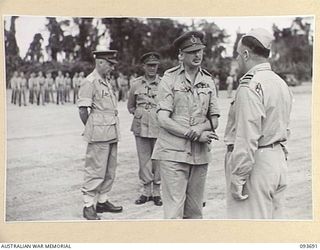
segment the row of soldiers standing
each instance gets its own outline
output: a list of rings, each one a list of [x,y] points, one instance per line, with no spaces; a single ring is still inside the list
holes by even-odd
[[[10,81],[10,86],[12,90],[11,103],[16,104],[27,106],[27,100],[29,96],[29,104],[45,105],[45,103],[56,103],[57,105],[62,104],[66,102],[71,102],[70,96],[73,89],[73,103],[75,103],[78,98],[78,92],[82,82],[85,78],[84,72],[76,72],[72,78],[70,77],[70,73],[66,72],[65,75],[59,70],[57,75],[54,79],[51,72],[47,72],[44,77],[42,70],[36,74],[35,72],[31,72],[28,80],[24,73],[24,72],[15,71]]]
[[[58,71],[57,76],[53,79],[52,72],[46,72],[45,77],[41,71],[37,73],[31,72],[28,80],[23,70],[22,72],[15,71],[10,81],[10,87],[12,90],[11,103],[21,105],[27,106],[28,95],[30,104],[45,105],[45,103],[56,103],[57,105],[71,102],[71,96],[73,91],[73,103],[75,104],[78,98],[78,94],[81,84],[85,78],[84,72],[76,72],[71,79],[69,71],[63,74],[62,71]],[[135,74],[129,79],[119,71],[119,77],[113,77],[112,81],[112,87],[117,97],[118,101],[127,101],[130,82],[135,78]]]

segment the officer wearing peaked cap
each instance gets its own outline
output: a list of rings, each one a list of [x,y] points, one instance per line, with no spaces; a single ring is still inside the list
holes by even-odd
[[[117,51],[113,50],[105,51],[94,51],[93,54],[95,58],[95,69],[85,79],[81,85],[79,92],[78,106],[81,120],[85,124],[84,137],[88,143],[85,162],[84,181],[83,185],[81,189],[83,194],[84,202],[83,216],[89,220],[100,220],[96,213],[111,212],[121,212],[123,207],[113,205],[108,199],[108,193],[111,189],[115,178],[117,159],[117,145],[119,138],[119,120],[117,114],[117,101],[110,84],[110,74],[117,62],[116,57]],[[95,204],[96,198],[98,202]],[[87,112],[90,108],[90,113]]]
[[[211,75],[205,70],[200,67],[203,59],[203,50],[205,46],[203,42],[204,36],[201,32],[196,31],[192,31],[184,34],[174,41],[174,46],[179,52],[180,65],[166,71],[159,85],[158,94],[158,103],[157,110],[160,129],[159,135],[153,152],[152,159],[159,160],[164,210],[164,217],[167,219],[180,219],[178,218],[198,219],[202,218],[203,199],[205,183],[208,165],[210,159],[209,144],[213,139],[217,139],[216,135],[213,130],[218,126],[218,122],[219,112],[214,84]]]
[[[173,43],[174,47],[178,50],[185,52],[191,52],[203,49],[206,47],[203,42],[204,38],[204,34],[202,32],[196,31],[190,31],[185,33],[176,39]]]
[[[287,85],[277,74],[272,71],[268,60],[273,36],[266,30],[259,28],[252,30],[241,38],[237,48],[239,69],[242,76],[235,98],[230,107],[225,134],[225,142],[227,146],[225,161],[227,188],[227,208],[228,218],[239,219],[279,219],[284,218],[284,194],[287,184],[287,171],[286,152],[284,145],[289,135],[288,131],[289,121],[292,104],[292,95]]]
[[[139,161],[139,178],[143,185],[143,190],[142,195],[134,202],[138,205],[146,203],[148,201],[153,201],[156,206],[161,206],[162,202],[160,192],[160,179],[159,164],[157,160],[151,160],[151,157],[155,143],[159,133],[159,128],[156,117],[156,108],[158,89],[160,78],[157,73],[158,68],[160,61],[160,55],[155,52],[150,52],[141,56],[140,62],[141,61],[145,74],[142,76],[135,79],[129,93],[129,97],[127,105],[129,112],[134,115],[131,130],[135,136],[137,150]]]

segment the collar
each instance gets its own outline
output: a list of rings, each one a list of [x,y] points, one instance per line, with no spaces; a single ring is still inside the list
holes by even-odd
[[[108,86],[106,80],[103,79],[100,75],[96,69],[94,69],[94,71],[92,73],[94,78],[98,80],[98,82],[107,86]]]
[[[202,82],[204,73],[203,72],[202,68],[200,67],[199,66],[198,71],[194,84],[194,86],[195,86]],[[179,68],[178,74],[186,73],[185,74],[185,76],[188,81],[191,82],[188,76],[188,75],[185,70],[183,63],[180,64],[180,70]]]
[[[155,79],[151,82],[148,82],[144,74],[142,77],[142,82],[143,84],[146,83],[150,84],[157,83],[155,84],[159,83],[159,75],[157,74]]]

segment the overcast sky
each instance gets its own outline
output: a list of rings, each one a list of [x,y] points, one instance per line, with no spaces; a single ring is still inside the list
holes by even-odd
[[[290,27],[292,20],[297,16],[270,16],[266,17],[262,17],[191,17],[182,17],[184,18],[172,17],[172,19],[178,20],[184,24],[191,25],[193,19],[196,24],[201,19],[206,19],[210,22],[212,21],[216,23],[219,28],[226,30],[230,37],[224,46],[227,48],[227,56],[231,56],[233,46],[236,36],[237,31],[243,33],[247,33],[252,28],[262,27],[272,32],[272,25],[275,24],[281,29],[286,27]],[[16,37],[20,52],[20,56],[24,57],[27,51],[35,33],[41,33],[44,39],[43,45],[43,50],[48,43],[49,32],[45,28],[46,21],[45,17],[35,16],[20,16],[16,21]],[[314,30],[314,18],[310,16],[305,19],[311,24],[311,29]],[[10,25],[10,16],[5,17],[6,23],[6,29],[9,29]],[[69,33],[76,34],[78,30],[74,29],[72,30],[68,30]],[[71,18],[65,17],[71,20]]]

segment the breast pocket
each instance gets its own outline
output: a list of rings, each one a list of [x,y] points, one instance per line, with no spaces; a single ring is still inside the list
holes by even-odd
[[[211,94],[212,92],[210,88],[201,88],[197,89],[197,91],[200,104],[199,102],[199,104],[201,108],[202,113],[205,114],[209,111],[208,110],[210,104],[210,100]]]
[[[142,115],[142,110],[138,108],[138,110],[137,108],[134,114],[133,122],[132,123],[131,130],[134,134],[139,135],[140,135],[141,131],[141,120],[143,113]]]
[[[117,137],[116,118],[114,116],[110,116],[103,114],[93,114],[93,118],[92,122],[93,124],[92,136],[91,138],[92,142],[105,142],[117,139]]]
[[[189,100],[191,92],[191,91],[186,88],[179,86],[175,86],[173,90],[174,98],[174,112],[178,114],[190,113],[189,112]]]

